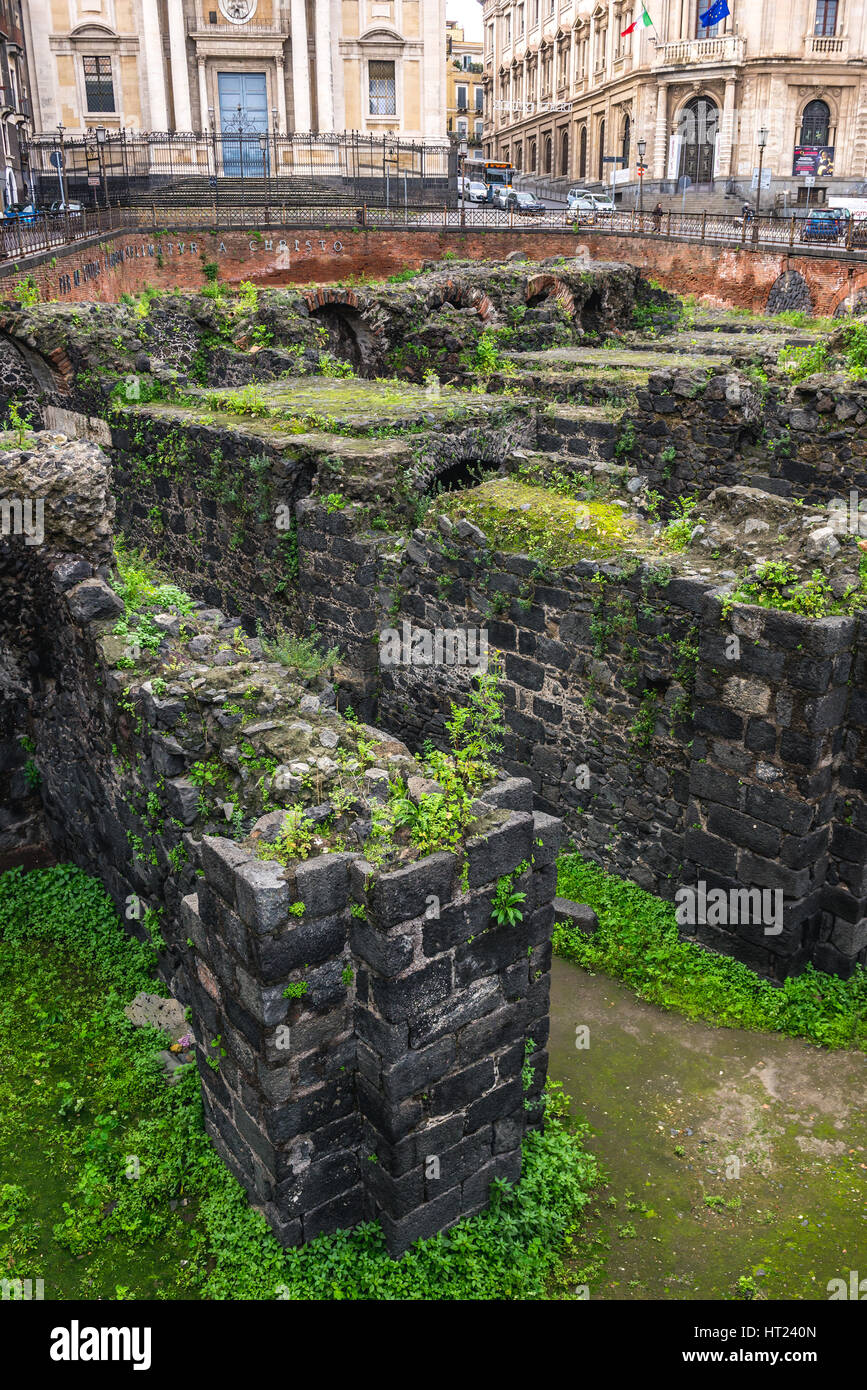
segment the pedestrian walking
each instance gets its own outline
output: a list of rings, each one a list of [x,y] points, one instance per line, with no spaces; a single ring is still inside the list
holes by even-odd
[[[653,226],[654,232],[659,233],[661,229],[661,225],[663,213],[663,209],[661,203],[658,201],[652,212]]]

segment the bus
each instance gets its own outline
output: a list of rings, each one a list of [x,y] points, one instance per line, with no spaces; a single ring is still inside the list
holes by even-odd
[[[481,161],[481,177],[486,184],[497,186],[511,186],[515,169],[514,165],[508,162]]]

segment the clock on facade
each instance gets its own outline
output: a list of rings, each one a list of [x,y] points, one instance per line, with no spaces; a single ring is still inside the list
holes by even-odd
[[[244,23],[251,20],[256,10],[258,0],[219,0],[219,9],[226,19],[233,23]]]

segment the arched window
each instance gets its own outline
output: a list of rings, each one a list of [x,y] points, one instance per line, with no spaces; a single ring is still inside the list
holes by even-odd
[[[630,156],[630,148],[631,126],[630,118],[627,114],[624,118],[623,125],[621,148],[622,168],[628,168]]]
[[[838,11],[838,0],[817,0],[814,35],[826,37],[834,36],[836,32]]]
[[[579,164],[578,177],[582,179],[586,178],[587,168],[587,127],[585,125],[581,127],[579,143]]]
[[[521,171],[523,166],[523,146],[519,144],[515,147],[514,158],[514,163],[517,171]]]
[[[530,141],[529,148],[529,155],[528,159],[529,169],[530,173],[535,173],[537,166],[537,143],[535,139]]]
[[[830,124],[830,110],[827,104],[821,100],[813,100],[807,104],[802,115],[799,144],[803,146],[821,146],[829,144]]]
[[[568,130],[564,129],[561,134],[560,168],[559,172],[561,177],[568,177],[569,171],[569,137]]]
[[[600,182],[604,182],[605,166],[604,160],[605,150],[605,121],[601,120],[599,126],[598,168],[597,178]]]
[[[552,173],[553,157],[553,143],[551,137],[549,136],[545,138],[544,151],[544,173],[549,175]]]

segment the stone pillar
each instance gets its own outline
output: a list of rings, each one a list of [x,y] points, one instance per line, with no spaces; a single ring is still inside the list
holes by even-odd
[[[291,37],[292,55],[294,122],[293,130],[301,132],[309,132],[311,125],[311,112],[307,30],[305,0],[291,0]]]
[[[724,178],[730,177],[732,172],[732,160],[734,141],[734,122],[736,81],[733,76],[726,79],[723,109],[720,132],[720,144],[719,177]]]
[[[200,129],[204,132],[210,132],[209,107],[207,85],[207,75],[205,61],[202,57],[197,59],[198,89],[200,112]]]
[[[162,40],[159,23],[157,0],[141,0],[142,46],[142,63],[149,110],[149,130],[165,132],[168,128],[165,73],[163,61]]]
[[[330,853],[288,866],[254,857],[249,846],[220,838],[204,837],[197,891],[182,901],[183,935],[190,942],[186,970],[208,1133],[226,1164],[262,1207],[280,1242],[290,1246],[363,1220],[380,1219],[391,1255],[485,1207],[493,1178],[519,1179],[524,1132],[541,1122],[541,1093],[546,1073],[553,903],[561,823],[533,811],[530,779],[509,779],[486,793],[494,824],[466,845],[466,856],[442,852],[390,872],[379,872],[359,854]],[[503,874],[525,893],[523,919],[509,927],[493,920],[490,903]],[[530,1041],[533,1075],[526,1087],[522,1072]]]
[[[668,84],[660,82],[657,91],[657,101],[653,151],[653,175],[658,180],[664,180],[667,175],[668,147],[668,131],[667,108]]]
[[[317,101],[317,124],[320,132],[330,132],[334,129],[331,57],[331,38],[328,0],[314,0],[316,81]]]
[[[186,32],[183,8],[183,0],[168,0],[168,11],[171,81],[174,111],[174,130],[179,131],[190,131],[192,127],[192,120],[189,81],[186,50]]]
[[[282,53],[276,60],[276,72],[278,125],[279,133],[284,134],[288,131],[285,80],[285,63]]]

